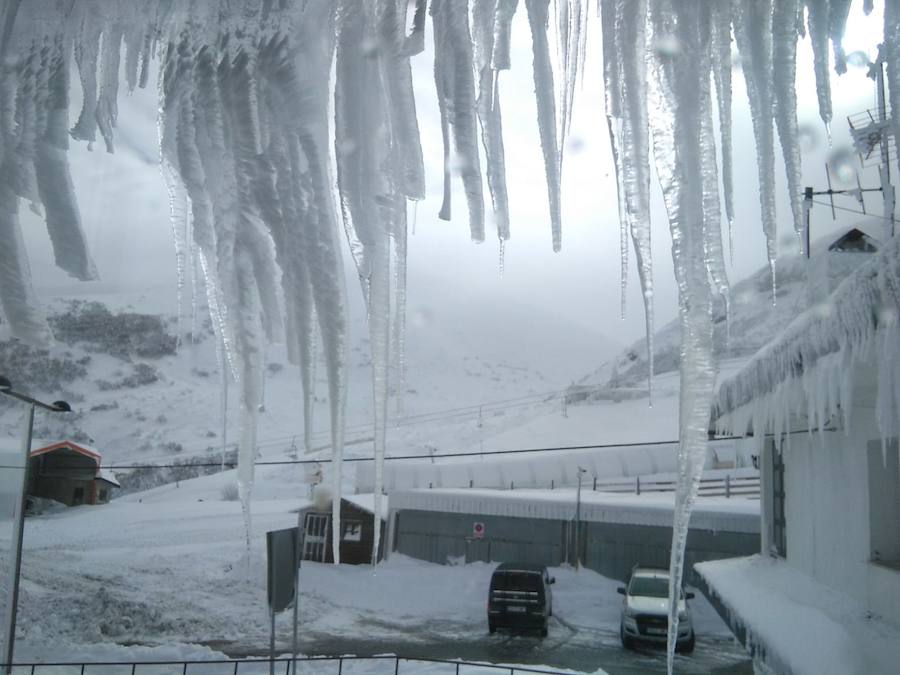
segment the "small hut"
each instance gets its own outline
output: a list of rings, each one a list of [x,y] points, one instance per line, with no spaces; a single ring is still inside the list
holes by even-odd
[[[374,536],[373,495],[352,495],[341,499],[341,536],[340,551],[341,563],[350,564],[367,564],[371,562]],[[302,560],[333,563],[332,534],[331,518],[332,514],[330,499],[328,504],[313,505],[302,511],[303,535],[303,543]],[[380,521],[381,533],[378,556],[379,561],[383,558],[385,542],[385,528],[388,496],[383,496]]]
[[[28,496],[48,499],[71,506],[86,504],[100,504],[109,502],[112,488],[121,487],[111,472],[100,468],[101,456],[96,451],[70,441],[63,441],[33,450],[30,454]]]

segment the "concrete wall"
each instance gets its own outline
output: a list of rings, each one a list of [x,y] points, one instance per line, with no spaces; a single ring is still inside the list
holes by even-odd
[[[883,502],[897,499],[897,493],[882,485],[873,496],[870,483],[872,475],[884,478],[891,469],[897,477],[896,442],[892,444],[887,467],[883,464],[880,442],[872,408],[858,405],[854,409],[850,434],[840,431],[809,436],[802,434],[792,437],[790,446],[783,449],[785,467],[787,563],[837,592],[849,595],[870,611],[900,626],[900,559],[887,566],[873,560],[873,550],[877,550],[879,537],[890,536],[900,515],[900,506]],[[885,559],[889,560],[899,542],[885,548]]]
[[[566,521],[411,510],[402,510],[396,516],[394,550],[402,554],[436,563],[445,564],[453,559],[469,562],[480,560],[496,562],[518,561],[557,566],[565,562],[575,563],[574,529]],[[671,541],[671,528],[613,523],[583,522],[581,560],[583,565],[611,578],[625,579],[635,564],[668,567]],[[754,554],[759,552],[759,533],[691,530],[687,541],[687,562],[689,571],[695,562]],[[473,525],[476,521],[485,524],[485,537],[481,540],[472,539]],[[694,583],[692,570],[687,583]]]

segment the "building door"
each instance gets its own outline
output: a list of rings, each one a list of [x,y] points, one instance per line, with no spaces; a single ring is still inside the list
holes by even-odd
[[[82,505],[84,502],[84,487],[79,487],[74,489],[73,494],[72,506]]]
[[[330,523],[330,518],[329,514],[311,513],[305,514],[304,530],[303,559],[306,560],[324,562],[327,548],[327,535]]]

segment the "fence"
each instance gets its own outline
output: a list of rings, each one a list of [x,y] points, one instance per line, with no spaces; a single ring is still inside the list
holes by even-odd
[[[11,675],[314,675],[389,675],[410,675],[414,673],[425,675],[495,675],[526,673],[548,675],[565,675],[565,671],[517,665],[505,665],[423,658],[409,658],[392,655],[374,656],[306,656],[296,658],[225,660],[119,662],[20,663],[9,666],[0,664],[2,671]]]
[[[759,496],[760,484],[759,475],[735,475],[727,474],[723,477],[705,478],[700,480],[699,496],[723,496],[727,498],[734,496],[741,496],[750,498]],[[673,492],[677,486],[677,481],[673,479],[655,479],[636,476],[634,478],[610,480],[594,480],[593,491],[623,493],[633,493],[639,495],[643,492]]]

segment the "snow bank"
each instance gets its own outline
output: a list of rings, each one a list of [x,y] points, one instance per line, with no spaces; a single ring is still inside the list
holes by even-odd
[[[867,612],[852,599],[820,584],[791,567],[783,560],[758,556],[747,558],[696,563],[695,569],[707,583],[713,595],[727,610],[733,627],[743,628],[747,634],[747,648],[777,672],[820,675],[856,673],[894,673],[900,660],[900,629]]]

